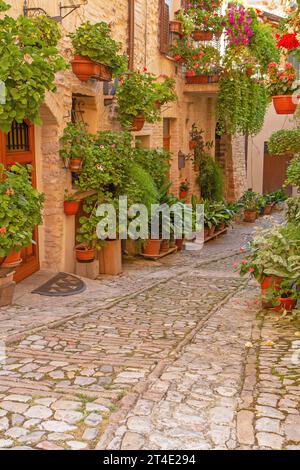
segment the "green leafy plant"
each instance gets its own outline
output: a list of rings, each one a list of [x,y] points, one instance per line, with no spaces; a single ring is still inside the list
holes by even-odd
[[[221,32],[223,29],[225,24],[225,20],[223,16],[216,12],[207,11],[201,7],[200,8],[192,8],[187,11],[187,13],[192,19],[194,23],[194,30],[205,31]]]
[[[0,69],[0,81],[5,82],[5,103],[0,105],[0,129],[5,132],[9,131],[14,120],[21,122],[26,119],[36,124],[41,124],[39,109],[45,98],[45,94],[47,90],[54,92],[56,88],[55,83],[55,73],[66,68],[66,63],[56,47],[60,36],[60,31],[58,23],[48,18],[31,18],[20,16],[17,20],[7,15],[0,20],[0,54],[1,58]]]
[[[261,201],[261,196],[257,193],[251,190],[247,190],[240,199],[239,201],[243,206],[245,210],[250,211],[256,211],[260,209],[262,200]]]
[[[255,13],[255,19],[253,19],[251,26],[254,33],[249,46],[249,49],[253,55],[254,55],[258,62],[262,73],[266,73],[268,69],[268,64],[272,62],[279,62],[280,58],[279,52],[277,48],[273,29],[269,24],[262,22],[258,19]]]
[[[290,185],[297,186],[300,190],[300,155],[299,155],[294,158],[291,161],[287,169],[287,178],[284,185],[286,187]]]
[[[118,76],[126,71],[127,67],[128,58],[120,53],[122,47],[121,43],[116,42],[111,36],[111,29],[108,23],[102,22],[92,24],[89,22],[82,23],[75,33],[70,34],[75,54],[87,57],[95,62],[108,66],[114,76]]]
[[[295,83],[296,77],[295,69],[291,63],[287,62],[282,66],[275,62],[271,62],[268,66],[268,74],[267,87],[269,92],[271,96],[286,95],[291,95],[297,88],[297,84]]]
[[[287,203],[288,208],[286,212],[286,217],[288,222],[294,223],[300,225],[300,197],[293,197],[291,198],[290,198],[286,201]]]
[[[197,75],[212,75],[219,74],[221,70],[220,61],[221,63],[221,56],[219,50],[214,47],[210,46],[201,46],[195,50],[193,55],[189,56],[187,59],[187,70],[192,71]]]
[[[134,161],[144,168],[152,177],[158,189],[165,187],[168,183],[169,179],[170,163],[172,157],[169,151],[162,149],[149,149],[140,147],[142,148],[134,148]]]
[[[64,201],[68,202],[72,202],[77,200],[74,194],[75,193],[71,193],[66,189],[65,188],[64,195]]]
[[[193,18],[192,18],[185,12],[186,11],[182,9],[177,12],[176,13],[176,20],[181,21],[182,25],[182,31],[184,36],[189,36],[192,32],[194,29],[194,23]]]
[[[219,134],[246,134],[255,135],[260,131],[264,123],[265,116],[269,100],[269,96],[265,86],[261,83],[256,82],[239,70],[233,70],[230,74],[221,76],[220,85],[220,92],[218,98]]]
[[[66,126],[64,130],[63,135],[60,139],[61,148],[60,149],[60,155],[66,164],[69,160],[76,159],[84,159],[87,152],[92,142],[92,137],[87,131],[87,125],[82,122],[77,122],[75,123],[70,123]]]
[[[147,208],[150,213],[151,209],[151,205],[158,203],[158,190],[151,175],[141,166],[135,162],[129,167],[129,179],[127,187],[126,193],[128,200],[129,205],[134,204],[144,204]]]
[[[190,184],[186,178],[185,180],[181,181],[179,188],[180,192],[185,192],[189,190],[190,186]]]
[[[282,129],[273,133],[270,138],[268,142],[268,150],[271,155],[281,155],[290,154],[294,155],[295,154],[300,153],[300,127],[293,129]]]
[[[224,178],[222,170],[219,165],[210,155],[206,155],[200,159],[200,173],[197,179],[197,183],[199,184],[200,191],[203,198],[212,201],[218,201],[223,198],[224,184]]]
[[[164,76],[163,75],[164,80],[162,81],[157,82],[154,84],[154,88],[156,95],[156,99],[155,101],[161,105],[163,105],[167,103],[176,101],[177,99],[176,88],[176,80],[170,77]]]
[[[83,208],[84,215],[80,217],[79,221],[80,225],[77,230],[76,241],[80,244],[84,245],[89,249],[95,248],[100,249],[105,245],[105,241],[98,238],[96,230],[98,224],[101,220],[101,217],[96,216],[98,205],[100,201],[97,195],[86,198]]]
[[[5,257],[13,251],[20,251],[31,243],[35,243],[32,239],[33,229],[38,225],[42,223],[42,212],[44,199],[44,195],[38,192],[32,185],[30,175],[32,168],[16,164],[11,167],[10,170],[5,170],[3,165],[0,165],[0,205],[1,209],[0,216],[0,257]]]
[[[152,123],[157,122],[160,118],[160,110],[155,105],[158,96],[156,78],[153,74],[147,73],[130,72],[119,84],[117,89],[118,111],[120,122],[126,128],[131,127],[133,118],[142,115],[148,123]]]

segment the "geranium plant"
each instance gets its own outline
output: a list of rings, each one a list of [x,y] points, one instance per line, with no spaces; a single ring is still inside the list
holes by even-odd
[[[268,67],[268,76],[267,85],[269,92],[272,96],[283,95],[290,95],[298,88],[295,82],[296,76],[295,69],[291,63],[287,62],[282,66],[275,62],[271,62]]]
[[[0,70],[0,79],[5,85],[5,103],[0,104],[0,129],[7,133],[10,129],[13,121],[21,122],[26,119],[36,124],[41,124],[39,109],[45,98],[45,91],[55,91],[55,73],[66,68],[66,63],[58,51],[57,44],[61,34],[60,27],[56,21],[44,17],[32,18],[20,16],[17,20],[7,15],[0,19],[0,55],[1,59]]]
[[[70,161],[75,160],[84,160],[87,153],[89,147],[92,141],[92,137],[87,131],[87,125],[82,122],[77,122],[75,123],[69,123],[64,130],[62,137],[60,139],[61,148],[60,149],[60,157],[64,160],[66,168],[70,163]]]
[[[219,50],[211,46],[202,46],[195,50],[193,55],[187,60],[187,67],[189,71],[193,71],[195,75],[212,75],[219,74],[221,70],[221,56]]]
[[[42,212],[44,199],[44,195],[40,193],[32,185],[30,175],[32,168],[29,166],[26,167],[18,164],[12,166],[9,170],[5,170],[3,165],[0,165],[0,205],[1,209],[0,214],[0,258],[5,257],[14,251],[20,251],[31,243],[36,243],[32,240],[33,230],[37,225],[42,224]]]
[[[128,59],[125,55],[121,54],[122,45],[111,38],[111,29],[110,25],[104,22],[99,22],[92,25],[89,21],[80,25],[76,32],[71,34],[70,35],[75,54],[88,58],[97,63],[108,66],[112,74],[116,77],[126,71]]]
[[[221,32],[225,26],[224,17],[216,12],[211,12],[204,10],[200,8],[196,8],[189,10],[189,16],[193,19],[194,25],[194,29],[200,31],[211,31],[217,33]]]
[[[177,97],[176,90],[176,80],[170,77],[166,76],[162,76],[160,77],[164,80],[157,81],[154,85],[154,90],[156,95],[156,99],[155,102],[159,103],[157,104],[163,105],[167,103],[176,101]]]

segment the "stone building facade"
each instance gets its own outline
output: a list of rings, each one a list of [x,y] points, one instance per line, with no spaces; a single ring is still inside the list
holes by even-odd
[[[141,70],[146,69],[158,76],[164,74],[176,78],[178,101],[163,108],[161,121],[154,125],[146,124],[141,132],[133,133],[135,139],[140,145],[151,148],[160,148],[167,144],[173,155],[170,175],[174,194],[178,194],[180,181],[187,178],[190,183],[190,194],[200,193],[196,181],[197,174],[191,161],[186,161],[185,168],[179,169],[178,152],[189,153],[189,133],[193,123],[205,130],[205,139],[215,141],[216,117],[217,84],[203,85],[186,85],[182,71],[180,66],[160,50],[160,26],[162,2],[169,5],[171,20],[181,4],[181,0],[171,0],[164,2],[160,0],[88,0],[84,5],[62,20],[63,39],[61,43],[61,51],[68,60],[72,60],[72,51],[68,33],[73,31],[83,22],[88,20],[92,22],[105,21],[111,24],[113,37],[123,44],[124,52],[128,52],[130,40],[133,48],[132,63],[134,69]],[[75,264],[74,250],[75,240],[75,217],[65,217],[63,209],[64,190],[71,188],[71,173],[64,167],[59,155],[59,139],[66,125],[71,119],[72,108],[81,112],[91,132],[110,129],[119,130],[120,126],[115,116],[115,101],[110,97],[106,97],[107,91],[101,82],[80,82],[70,69],[56,76],[57,90],[56,94],[48,93],[41,111],[43,126],[35,126],[35,154],[38,189],[44,192],[46,197],[43,226],[39,227],[39,261],[41,267],[54,271],[74,272]],[[26,0],[29,8],[43,8],[49,16],[59,16],[59,0]],[[12,7],[9,14],[13,16],[23,14],[23,0],[8,0]],[[232,171],[236,173],[237,178],[244,178],[244,170],[233,164]],[[231,191],[232,200],[239,193],[232,186]],[[81,2],[70,0],[61,4],[72,5]]]

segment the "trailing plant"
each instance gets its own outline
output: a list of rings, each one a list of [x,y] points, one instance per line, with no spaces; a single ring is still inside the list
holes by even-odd
[[[111,29],[110,25],[104,22],[100,22],[93,24],[89,22],[82,23],[75,33],[69,35],[71,39],[75,54],[77,54],[86,57],[95,62],[108,66],[114,76],[118,76],[126,71],[127,67],[128,58],[120,53],[122,48],[122,44],[115,41],[111,36]]]
[[[153,179],[149,173],[140,165],[133,161],[129,168],[129,179],[125,194],[128,198],[128,205],[137,204],[143,204],[147,207],[148,211],[151,211],[151,204],[158,204],[158,190]]]
[[[273,133],[270,138],[268,142],[268,150],[271,155],[281,155],[290,154],[294,155],[295,154],[300,153],[300,127],[294,129],[282,129]]]
[[[31,243],[35,243],[32,239],[33,229],[38,225],[42,223],[42,212],[44,199],[44,195],[40,193],[32,185],[30,175],[32,168],[29,166],[16,165],[11,166],[9,170],[5,170],[3,165],[0,165],[0,205],[1,209],[0,216],[0,257],[4,257],[8,255],[13,251],[20,251]]]
[[[144,168],[151,176],[156,184],[157,188],[161,188],[167,185],[169,181],[169,174],[170,168],[171,156],[170,152],[164,149],[157,149],[135,148],[134,151],[134,161]]]
[[[291,161],[287,169],[287,178],[284,184],[285,188],[286,187],[290,185],[295,186],[299,189],[300,189],[300,155],[299,155],[294,158]]]
[[[280,58],[280,55],[277,48],[274,33],[272,27],[268,24],[263,22],[258,19],[255,12],[251,25],[254,34],[253,35],[249,47],[249,51],[254,55],[258,62],[262,73],[266,73],[268,69],[268,64],[272,62],[279,62]]]
[[[253,19],[250,13],[243,5],[237,4],[230,4],[227,11],[227,19],[226,34],[229,45],[241,45],[248,46],[254,33],[252,27],[252,23]]]
[[[15,19],[7,15],[0,20],[0,54],[1,58],[0,69],[0,81],[5,82],[5,103],[0,105],[0,129],[5,132],[9,131],[14,120],[21,122],[26,119],[36,124],[41,124],[39,109],[45,98],[45,91],[55,91],[55,73],[66,68],[66,62],[58,52],[57,43],[60,37],[60,31],[58,23],[46,17],[30,18],[21,16]]]
[[[74,123],[69,123],[65,128],[62,136],[60,139],[60,155],[67,165],[68,161],[74,159],[84,159],[89,147],[92,143],[93,138],[87,131],[87,125],[82,122],[78,122]]]
[[[287,203],[288,208],[286,214],[287,221],[293,223],[300,225],[300,197],[294,197],[287,199],[286,203]]]
[[[246,134],[255,135],[260,131],[263,125],[268,103],[269,97],[265,86],[261,83],[256,82],[239,70],[232,70],[230,74],[221,76],[220,85],[220,91],[218,100],[219,134]]]
[[[224,178],[222,170],[219,165],[210,155],[207,154],[201,158],[200,163],[200,172],[197,181],[200,189],[201,195],[204,199],[211,201],[217,201],[222,200],[224,191]]]
[[[160,118],[160,110],[154,105],[157,100],[157,87],[156,78],[153,74],[147,73],[130,72],[125,79],[120,81],[117,89],[118,109],[119,118],[121,123],[124,127],[131,127],[133,118],[142,115],[148,123],[152,123],[157,122]]]
[[[268,66],[268,74],[267,87],[269,92],[271,96],[285,95],[289,95],[293,93],[297,89],[297,85],[295,82],[296,78],[296,74],[293,65],[288,62],[285,63],[283,67],[275,62],[271,62]]]

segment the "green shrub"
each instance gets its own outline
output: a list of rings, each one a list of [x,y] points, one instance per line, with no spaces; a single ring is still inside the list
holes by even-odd
[[[297,187],[300,188],[300,155],[298,155],[298,156],[292,159],[288,167],[287,172],[287,178],[285,182],[285,186],[287,186],[292,185]]]
[[[199,185],[202,197],[207,200],[214,201],[222,200],[223,196],[224,186],[224,179],[222,170],[216,161],[208,155],[201,160],[200,167],[200,173],[197,182]]]
[[[135,162],[142,166],[151,176],[156,184],[157,188],[162,188],[168,183],[169,179],[169,175],[171,155],[169,151],[162,149],[156,149],[136,148],[134,154],[134,158]]]
[[[293,154],[300,153],[300,127],[294,129],[282,129],[273,133],[270,138],[268,142],[268,150],[271,155],[278,155]]]

